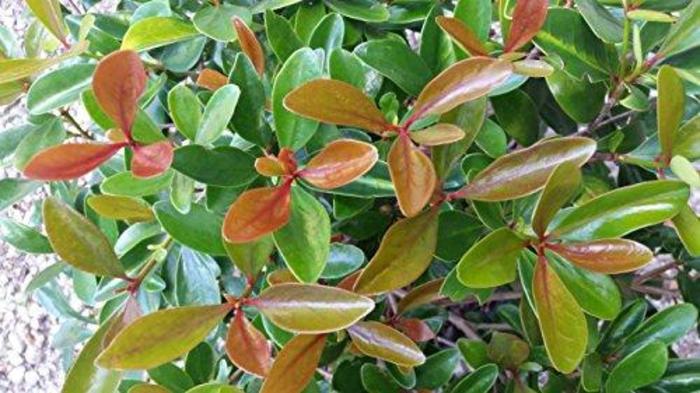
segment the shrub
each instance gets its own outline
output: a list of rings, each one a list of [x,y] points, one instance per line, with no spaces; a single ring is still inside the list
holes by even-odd
[[[123,1],[115,14],[84,13],[93,2],[26,1],[37,20],[26,33],[23,53],[3,29],[0,64],[2,102],[26,96],[27,124],[0,133],[1,159],[21,170],[22,176],[0,180],[0,205],[5,208],[41,187],[48,195],[42,205],[43,230],[3,218],[2,238],[23,252],[56,254],[57,260],[29,284],[43,304],[67,320],[58,337],[72,346],[87,338],[67,375],[64,392],[393,392],[406,391],[485,392],[642,391],[687,392],[700,390],[698,360],[681,360],[669,347],[696,325],[700,286],[696,281],[700,243],[700,221],[688,203],[691,186],[699,186],[700,118],[696,116],[700,1],[623,0],[411,1],[204,1],[181,0]],[[646,300],[667,293],[657,278],[675,268],[684,303],[657,312]],[[72,279],[74,295],[87,305],[88,314],[73,310],[55,282],[62,274]],[[674,260],[637,277],[632,272],[651,262],[655,254],[672,254]]]

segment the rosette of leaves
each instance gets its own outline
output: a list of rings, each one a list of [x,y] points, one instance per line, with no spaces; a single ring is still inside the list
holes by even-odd
[[[5,209],[41,188],[45,195],[38,218],[27,224],[0,217],[1,239],[27,253],[56,254],[56,262],[36,275],[27,290],[63,323],[54,341],[70,361],[63,392],[241,392],[288,393],[331,391],[343,393],[420,391],[467,392],[687,392],[700,390],[700,370],[695,359],[681,359],[672,346],[697,324],[700,221],[689,200],[699,184],[700,132],[697,109],[699,1],[605,0],[309,1],[122,1],[114,15],[88,11],[91,1],[26,1],[34,20],[20,46],[4,28],[0,29],[0,103],[26,96],[27,124],[0,132],[0,163],[14,166],[21,175],[0,180],[0,209]],[[76,311],[57,282],[63,275],[88,311]],[[672,295],[679,303],[662,311],[647,300]],[[671,261],[637,273],[661,254],[671,254]],[[677,285],[664,286],[663,273],[675,269]]]

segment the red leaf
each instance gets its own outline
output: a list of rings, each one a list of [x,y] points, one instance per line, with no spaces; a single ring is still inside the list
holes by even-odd
[[[412,340],[416,342],[424,342],[435,338],[435,334],[425,322],[419,319],[413,318],[406,319],[402,318],[394,323],[394,326]]]
[[[258,188],[244,192],[230,207],[224,220],[222,231],[225,240],[231,243],[243,243],[255,240],[282,227],[288,222],[290,214],[291,191],[291,181],[279,187],[272,187]]]
[[[547,15],[547,9],[549,4],[549,0],[518,0],[513,13],[513,19],[505,46],[504,51],[509,52],[516,50],[524,45],[534,37],[540,29],[544,23]]]
[[[201,87],[214,91],[223,86],[228,84],[228,77],[217,71],[212,69],[204,68],[200,73],[197,79],[196,84]]]
[[[54,146],[44,150],[35,155],[26,166],[23,171],[24,175],[31,179],[50,181],[65,180],[77,178],[93,170],[111,157],[126,145],[124,143],[104,144],[95,143],[85,144],[68,143],[62,145]]]
[[[252,325],[243,314],[242,310],[238,310],[235,315],[230,325],[226,341],[226,351],[231,361],[239,368],[250,374],[256,375],[263,378],[267,375],[272,365],[272,360],[270,346],[265,336]]]
[[[169,168],[173,160],[173,148],[168,140],[163,141],[144,146],[138,145],[134,147],[134,154],[131,163],[131,168],[134,176],[144,178],[156,176],[161,174]]]
[[[265,61],[264,53],[261,46],[254,33],[240,17],[233,17],[233,25],[236,31],[241,50],[249,57],[259,75],[264,75]]]
[[[125,50],[112,53],[101,60],[96,69],[93,78],[92,85],[95,96],[102,109],[117,123],[127,136],[131,134],[131,128],[136,115],[138,99],[145,89],[147,78],[145,70],[137,53],[129,50]]]

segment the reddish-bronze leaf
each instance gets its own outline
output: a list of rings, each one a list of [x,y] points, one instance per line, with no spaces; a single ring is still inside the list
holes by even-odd
[[[362,128],[379,134],[391,127],[374,103],[361,91],[352,85],[343,81],[326,79],[317,79],[306,83],[289,93],[284,99],[284,106],[289,110],[303,116],[324,122],[341,125]]]
[[[286,148],[282,148],[278,154],[278,158],[284,167],[287,174],[291,174],[295,173],[297,169],[297,162],[294,153],[291,149]]]
[[[367,172],[373,167],[378,158],[377,149],[372,145],[364,142],[348,139],[340,139],[332,142],[310,161],[300,174],[302,178],[317,187],[325,189],[331,189],[340,187],[353,181]]]
[[[396,314],[400,314],[420,306],[437,300],[443,297],[440,293],[440,290],[443,284],[444,280],[442,277],[428,282],[413,289],[402,298],[398,304]]]
[[[325,335],[297,335],[288,342],[282,349],[277,356],[268,375],[263,384],[260,393],[301,393],[313,377],[321,357],[325,343]]]
[[[163,141],[144,146],[138,145],[134,146],[134,154],[131,163],[131,169],[135,177],[146,178],[156,176],[161,174],[170,168],[174,156],[172,145],[167,139]]]
[[[338,288],[353,292],[356,284],[364,269],[361,269],[349,275],[339,282],[336,286]]]
[[[394,185],[400,209],[405,216],[410,217],[417,215],[428,202],[433,194],[437,181],[435,171],[431,160],[413,144],[408,135],[403,134],[395,140],[388,154],[388,161],[390,176]]]
[[[217,71],[212,69],[204,68],[200,73],[197,79],[196,84],[201,87],[214,91],[223,86],[228,84],[228,77]]]
[[[288,283],[299,283],[299,281],[289,269],[278,269],[267,275],[266,279],[269,285],[271,286]]]
[[[145,88],[147,80],[146,72],[137,53],[129,50],[121,50],[110,54],[102,59],[96,68],[93,78],[92,85],[95,96],[99,104],[106,114],[112,118],[119,127],[127,136],[131,136],[131,129],[136,115],[138,100]]]
[[[268,342],[264,335],[253,326],[247,319],[241,310],[238,310],[230,324],[226,341],[226,351],[230,359],[234,365],[248,373],[264,378],[269,372],[272,365],[272,360],[270,347]]]
[[[242,50],[250,59],[259,75],[263,75],[265,68],[265,57],[261,46],[254,33],[246,24],[242,19],[236,16],[232,21],[237,34],[238,40]]]
[[[394,324],[394,326],[412,340],[416,342],[423,342],[431,340],[435,338],[435,334],[424,321],[416,318],[399,318]]]
[[[497,85],[506,79],[512,72],[512,66],[510,62],[504,60],[481,57],[476,57],[457,62],[445,70],[428,83],[420,94],[413,108],[413,113],[407,122],[409,124],[422,117],[429,114],[442,114],[465,102],[473,100],[486,95]]]
[[[258,157],[255,162],[255,168],[258,173],[264,176],[271,177],[282,176],[286,174],[285,166],[283,164],[277,157],[269,156],[263,157]]]
[[[524,45],[534,37],[540,29],[544,23],[547,15],[547,9],[549,4],[549,0],[517,0],[509,33],[506,42],[504,52],[511,52],[516,50]]]
[[[436,19],[437,24],[460,46],[474,56],[488,56],[488,50],[483,45],[479,39],[469,26],[460,20],[452,17],[438,16]]]
[[[286,183],[281,186],[258,188],[244,192],[230,207],[225,217],[222,229],[222,233],[226,241],[233,243],[243,243],[255,240],[282,227],[288,222],[290,215],[291,183]]]
[[[583,243],[565,244],[554,244],[549,247],[553,250],[571,262],[586,269],[600,273],[611,274],[623,273],[633,271],[649,263],[653,258],[653,252],[644,245],[631,240],[623,239],[603,239]]]
[[[114,319],[103,337],[102,343],[102,347],[106,348],[119,333],[127,326],[142,316],[142,313],[136,296],[128,296],[127,300],[124,307]]]
[[[456,142],[464,138],[465,134],[462,129],[455,125],[447,123],[439,123],[424,129],[410,133],[410,138],[415,142],[421,145],[428,146],[436,146],[448,144]]]
[[[122,143],[108,144],[93,143],[85,144],[68,143],[61,145],[51,147],[40,152],[33,157],[23,170],[23,174],[27,177],[33,179],[49,181],[67,180],[77,178],[91,171],[99,166],[119,151],[126,144]]]
[[[419,365],[425,362],[425,356],[413,341],[400,332],[386,325],[376,321],[367,321],[358,323],[347,329],[353,343],[359,351],[369,356],[387,361],[398,365],[411,367]]]

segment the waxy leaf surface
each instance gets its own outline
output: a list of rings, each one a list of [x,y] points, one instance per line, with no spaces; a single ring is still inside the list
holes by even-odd
[[[462,257],[457,266],[457,277],[465,286],[473,288],[487,288],[494,287],[512,282],[516,276],[516,269],[517,259],[521,251],[525,249],[527,241],[520,238],[510,228],[501,228],[491,233],[477,243]]]
[[[289,220],[290,214],[291,188],[289,184],[277,187],[258,188],[244,192],[230,207],[225,217],[222,232],[226,241],[233,243],[246,243],[257,239],[284,226]]]
[[[271,234],[250,242],[237,244],[225,242],[224,246],[229,257],[238,269],[239,269],[249,277],[255,277],[269,261],[270,255],[274,249],[274,243]]]
[[[440,123],[409,134],[411,139],[418,144],[426,146],[436,146],[450,144],[459,141],[465,137],[465,134],[463,130],[457,126],[449,123]]]
[[[174,156],[172,144],[167,140],[158,142],[145,146],[135,146],[134,153],[131,164],[132,173],[138,177],[147,178],[157,176],[165,172],[171,165]]]
[[[611,370],[605,385],[605,391],[611,393],[625,393],[643,387],[659,380],[664,374],[666,370],[668,361],[668,351],[665,343],[658,341],[652,341],[619,361]]]
[[[450,17],[438,16],[435,20],[441,28],[460,46],[474,56],[488,56],[488,50],[483,45],[480,40],[467,24],[463,22],[459,19]]]
[[[537,33],[545,22],[547,14],[547,9],[549,5],[549,0],[518,0],[513,11],[513,18],[509,33],[504,48],[504,52],[511,52],[521,47],[531,40]]]
[[[669,161],[673,152],[673,146],[676,133],[679,127],[684,114],[685,92],[682,81],[675,70],[669,66],[664,66],[659,70],[657,83],[658,89],[658,110],[657,121],[659,140],[662,152],[666,157]]]
[[[40,180],[51,181],[68,180],[80,177],[92,171],[110,158],[120,150],[124,145],[120,143],[111,144],[95,143],[67,143],[46,149],[33,156],[24,168],[23,173],[27,178]]]
[[[242,369],[246,372],[263,378],[268,374],[272,365],[272,360],[270,346],[265,336],[252,325],[247,319],[241,310],[238,310],[231,322],[226,339],[226,351],[230,359],[238,368]]]
[[[540,197],[537,203],[532,220],[532,225],[533,229],[538,236],[543,236],[546,232],[549,223],[559,210],[567,202],[574,196],[581,182],[581,173],[578,167],[575,163],[569,161],[561,164],[552,172],[547,181]]]
[[[66,26],[63,20],[63,16],[61,10],[61,3],[57,0],[26,0],[26,4],[41,23],[60,41],[65,43],[67,33]]]
[[[263,75],[265,68],[265,56],[261,46],[254,33],[248,26],[242,18],[238,17],[233,17],[233,25],[236,31],[241,50],[250,58],[258,74]]]
[[[437,181],[437,177],[431,160],[419,149],[413,143],[407,135],[402,135],[397,138],[392,145],[387,158],[391,178],[395,188],[400,209],[405,216],[412,217],[418,214],[428,202],[433,194]]]
[[[367,321],[358,323],[349,328],[348,332],[356,348],[366,355],[393,363],[400,366],[409,367],[413,367],[421,364],[425,362],[425,356],[413,341],[400,332],[384,324],[374,321]]]
[[[325,335],[298,335],[287,342],[277,356],[268,375],[263,384],[260,393],[301,393],[314,376],[326,342]]]
[[[588,270],[608,274],[615,274],[633,271],[649,263],[653,258],[653,252],[644,245],[631,240],[623,239],[604,239],[587,242],[567,244],[559,244],[552,246],[552,249],[569,261]]]
[[[154,219],[154,215],[149,205],[145,202],[139,199],[125,196],[103,195],[93,195],[87,198],[87,204],[100,215],[104,217],[117,220],[140,221],[148,221]]]
[[[378,159],[378,153],[376,148],[368,143],[347,139],[332,141],[319,154],[312,158],[301,173],[302,178],[317,187],[324,189],[331,189],[340,187],[353,181],[368,172],[374,165]]]

